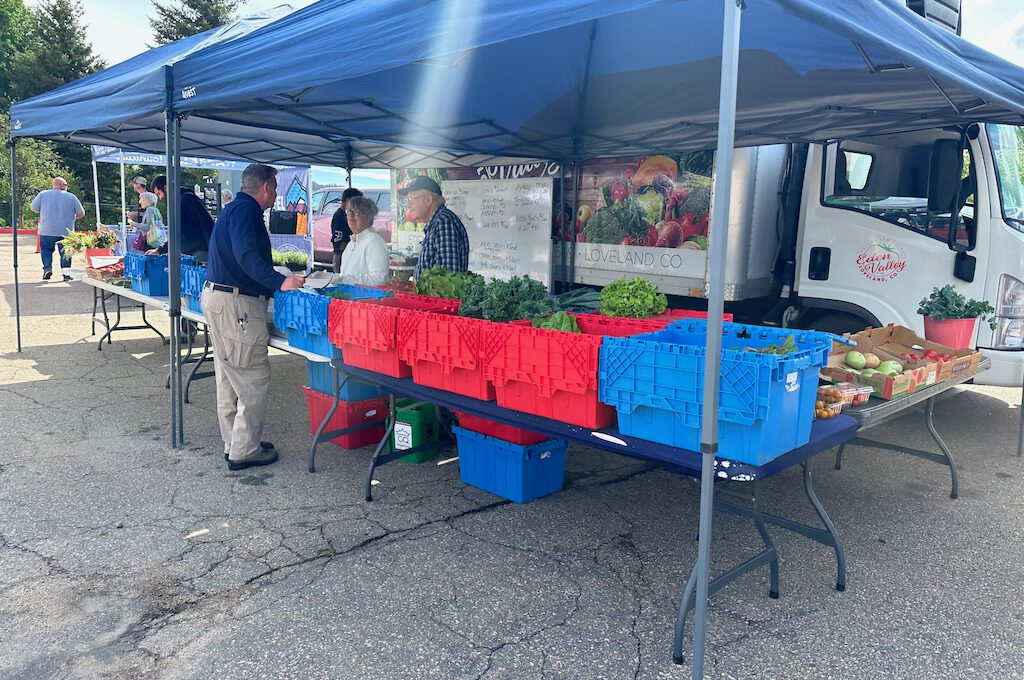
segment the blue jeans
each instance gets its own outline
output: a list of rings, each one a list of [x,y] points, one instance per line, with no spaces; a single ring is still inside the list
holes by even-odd
[[[71,260],[70,256],[65,257],[65,252],[63,246],[59,243],[63,238],[63,236],[40,236],[40,251],[44,273],[52,271],[52,264],[54,247],[58,248],[60,259],[60,265],[62,269],[70,269],[71,265]]]

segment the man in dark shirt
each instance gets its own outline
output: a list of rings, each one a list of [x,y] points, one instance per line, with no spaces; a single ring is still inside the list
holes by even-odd
[[[209,244],[213,228],[213,221],[200,198],[196,195],[192,189],[181,187],[180,209],[181,213],[180,237],[182,254],[195,256],[200,262],[205,262],[208,258]],[[155,178],[153,184],[153,192],[162,200],[166,201],[167,178],[164,174]],[[166,254],[169,248],[166,243],[157,249],[149,252],[153,254]]]
[[[414,273],[414,278],[420,278],[423,272],[436,264],[453,272],[468,271],[469,244],[467,232],[459,217],[451,210],[446,207],[440,186],[432,179],[426,176],[416,176],[403,188],[398,191],[400,196],[406,197],[409,215],[414,222],[426,222],[420,255]]]
[[[272,268],[270,237],[264,225],[263,214],[276,202],[276,169],[263,164],[252,164],[243,171],[240,190],[234,200],[222,211],[213,228],[207,267],[207,280],[201,298],[201,305],[212,336],[217,392],[218,419],[229,469],[234,470],[274,463],[279,457],[273,445],[260,441],[267,408],[271,375],[268,354],[269,333],[267,323],[268,298],[278,290],[293,290],[303,287],[303,277],[282,275]]]
[[[331,221],[332,241],[334,251],[333,260],[333,271],[336,273],[340,272],[342,254],[351,241],[352,232],[348,225],[346,212],[350,198],[362,197],[363,193],[358,189],[349,187],[342,192],[340,208],[335,211]]]

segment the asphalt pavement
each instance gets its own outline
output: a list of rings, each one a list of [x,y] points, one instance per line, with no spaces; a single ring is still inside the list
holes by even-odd
[[[371,451],[322,448],[316,475],[304,469],[309,430],[303,394],[305,363],[274,352],[272,399],[266,435],[283,453],[277,465],[229,473],[215,423],[213,379],[196,381],[185,413],[187,445],[169,448],[168,347],[151,331],[125,332],[98,352],[89,321],[93,290],[80,282],[44,282],[31,237],[20,238],[24,351],[15,352],[10,235],[0,236],[0,528],[0,676],[8,678],[685,678],[690,665],[673,666],[670,653],[676,605],[695,556],[698,485],[653,466],[576,446],[570,448],[564,492],[520,506],[459,483],[458,464],[388,465],[378,471],[374,503],[364,503],[361,490]],[[1020,389],[965,387],[936,405],[936,424],[960,463],[960,499],[950,501],[948,468],[874,448],[850,448],[840,472],[826,453],[813,462],[817,489],[846,546],[850,579],[846,592],[835,591],[835,558],[830,549],[781,529],[770,530],[780,553],[781,599],[768,599],[767,569],[745,576],[715,596],[710,607],[707,678],[1011,678],[1024,676],[1024,597],[1022,460],[1015,458]],[[750,520],[720,515],[714,522],[713,566],[719,573],[757,550],[760,544]],[[762,496],[769,511],[809,522],[815,520],[796,469],[765,482]],[[919,412],[872,430],[874,438],[935,450]],[[166,330],[167,317],[153,312],[154,323]]]

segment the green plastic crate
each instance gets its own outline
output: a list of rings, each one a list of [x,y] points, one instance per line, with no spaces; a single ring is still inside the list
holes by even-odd
[[[408,399],[401,399],[396,402],[396,417],[395,430],[389,443],[390,451],[402,450],[438,442],[440,435],[440,425],[434,404]],[[421,463],[433,459],[439,452],[439,448],[433,447],[411,454],[399,460],[409,463]]]

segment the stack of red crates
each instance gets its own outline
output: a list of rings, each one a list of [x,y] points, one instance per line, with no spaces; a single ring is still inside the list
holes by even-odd
[[[456,300],[400,293],[393,297],[376,300],[349,301],[332,299],[329,310],[328,329],[330,341],[342,350],[344,364],[398,378],[411,376],[411,370],[399,355],[399,318],[404,315],[414,315],[419,312],[429,312],[452,315],[458,312],[460,302]]]
[[[331,441],[344,449],[354,449],[378,444],[384,436],[385,430],[384,424],[389,409],[382,399],[375,398],[361,401],[339,401],[338,407],[323,432],[330,432],[371,423],[379,422],[380,426],[334,437]],[[309,415],[310,434],[314,436],[333,404],[333,397],[310,387],[304,387]]]
[[[632,319],[608,317],[595,314],[575,315],[581,334],[535,328],[527,321],[508,324],[492,324],[486,331],[483,363],[484,377],[495,385],[497,403],[504,407],[592,429],[606,427],[614,421],[615,409],[598,401],[598,368],[600,347],[604,336],[624,337],[662,330],[674,318]]]

